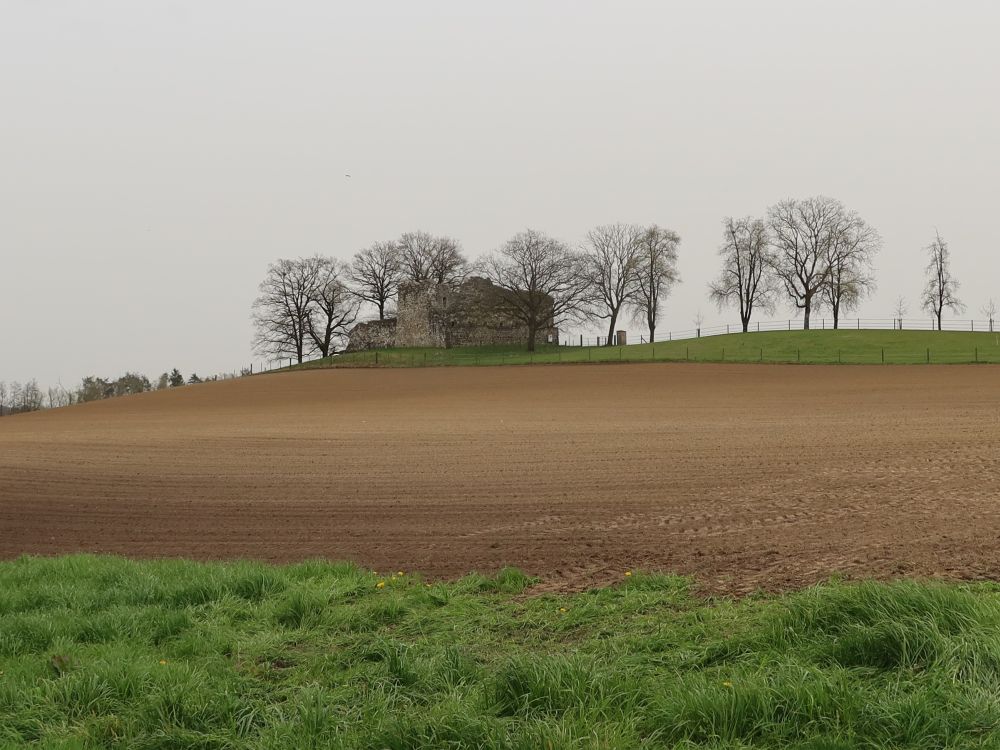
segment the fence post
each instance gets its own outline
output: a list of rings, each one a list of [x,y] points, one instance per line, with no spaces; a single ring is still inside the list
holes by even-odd
[[[975,362],[978,363],[978,347],[976,347],[975,350]]]
[[[882,347],[881,352],[881,361],[883,365],[885,362],[884,347]]]
[[[725,349],[723,346],[722,351],[722,358],[721,356],[722,361],[725,361]]]
[[[761,346],[760,353],[760,359],[759,361],[763,362],[763,349]]]
[[[800,349],[797,349],[797,362],[800,362],[801,360],[801,353]]]
[[[788,320],[788,329],[790,332],[791,328],[791,322],[792,321]]]
[[[928,346],[927,350],[927,354],[926,361],[928,365],[930,362],[930,350]]]
[[[375,353],[375,364],[378,365],[379,361],[379,353],[377,350]]]
[[[687,346],[686,349],[686,361],[689,361],[689,346]]]
[[[841,350],[839,348],[838,351],[838,364],[842,364]]]

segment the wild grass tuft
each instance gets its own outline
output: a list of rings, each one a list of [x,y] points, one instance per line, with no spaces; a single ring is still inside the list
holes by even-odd
[[[182,561],[131,562],[111,557],[76,556],[0,562],[0,748],[208,748],[276,750],[288,748],[605,748],[632,747],[721,748],[986,748],[1000,746],[1000,596],[995,586],[916,582],[827,584],[785,596],[709,601],[694,598],[689,579],[630,571],[617,586],[574,595],[526,596],[534,580],[514,569],[429,585],[412,574],[380,576],[352,565],[313,561],[281,568],[254,563],[200,564]]]

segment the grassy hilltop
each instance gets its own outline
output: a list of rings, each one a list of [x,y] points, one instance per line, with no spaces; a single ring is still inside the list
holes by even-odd
[[[983,332],[842,330],[783,331],[709,336],[700,338],[616,347],[542,346],[532,355],[520,347],[467,347],[451,349],[391,349],[374,352],[349,353],[305,363],[300,367],[385,366],[397,367],[565,363],[616,361],[677,361],[801,363],[808,364],[923,364],[928,362],[941,364],[1000,363],[1000,334]]]
[[[347,564],[311,562],[279,568],[250,563],[132,562],[110,557],[75,556],[0,562],[0,746],[7,748],[421,748],[848,748],[991,748],[1000,745],[1000,705],[995,696],[1000,663],[1000,596],[996,586],[899,583],[828,584],[781,597],[707,601],[693,596],[685,579],[623,572],[619,586],[577,595],[524,596],[530,580],[513,569],[492,577],[472,575],[456,582],[427,584],[403,571],[372,573]]]

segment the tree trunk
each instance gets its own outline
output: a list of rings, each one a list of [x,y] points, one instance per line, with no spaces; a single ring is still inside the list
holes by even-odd
[[[615,340],[615,329],[617,320],[618,310],[614,310],[611,314],[610,319],[608,337],[606,344],[608,346],[612,346]]]
[[[810,324],[811,300],[806,299],[804,306],[804,321],[803,330],[809,330]]]
[[[940,331],[942,330],[942,318],[943,306],[942,309],[939,309],[936,314],[937,322],[937,330]]]
[[[385,301],[381,301],[378,305],[379,316],[379,320],[384,322],[385,318]]]
[[[537,327],[533,324],[528,326],[528,332],[527,351],[531,352],[535,352],[535,342],[537,331]]]
[[[833,328],[834,330],[838,329],[839,321],[839,303],[833,305],[832,311],[833,315]]]
[[[744,334],[748,332],[750,318],[749,314],[741,314],[742,331]]]
[[[649,342],[653,344],[655,332],[655,324],[649,324],[648,330],[649,332]]]

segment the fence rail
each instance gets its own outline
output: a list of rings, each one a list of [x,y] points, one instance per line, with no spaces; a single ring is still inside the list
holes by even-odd
[[[994,345],[944,346],[939,347],[871,346],[845,344],[842,348],[773,346],[744,338],[735,346],[709,341],[715,337],[744,332],[741,323],[728,323],[657,333],[652,343],[643,333],[627,336],[627,346],[607,345],[607,337],[561,331],[559,345],[543,345],[537,352],[448,349],[411,351],[405,350],[374,350],[342,354],[321,364],[318,356],[306,357],[303,364],[360,367],[410,367],[452,365],[545,364],[565,362],[658,361],[705,361],[850,364],[976,363],[1000,363],[1000,335]],[[844,331],[937,331],[937,321],[930,318],[855,318],[838,320],[838,329]],[[952,319],[942,321],[941,332],[1000,333],[1000,320]],[[782,320],[752,321],[748,327],[748,333],[804,330],[803,319],[788,318]],[[285,358],[278,360],[258,360],[244,368],[240,374],[253,374],[284,369],[297,363],[294,359]],[[833,330],[832,318],[814,318],[810,330]],[[657,346],[685,341],[691,344],[684,349]]]
[[[840,318],[836,325],[837,330],[911,330],[934,331],[939,329],[935,318]],[[628,338],[627,343],[658,343],[740,333],[744,332],[742,323],[728,323],[657,333],[651,342],[647,334],[641,332]],[[972,332],[985,332],[992,333],[1000,331],[1000,320],[953,319],[941,321],[941,331]],[[750,322],[746,332],[765,332],[805,330],[803,319],[791,319]],[[560,343],[569,346],[608,346],[608,336],[589,337],[583,334],[566,332],[560,336]],[[832,318],[813,318],[809,330],[832,330],[835,326]],[[617,345],[616,341],[612,340],[611,345]]]

